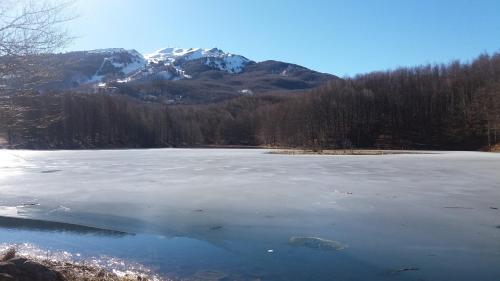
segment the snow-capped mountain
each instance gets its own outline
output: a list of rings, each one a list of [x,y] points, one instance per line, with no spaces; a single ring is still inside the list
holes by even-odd
[[[141,54],[134,50],[127,50],[118,48],[88,51],[87,55],[100,55],[104,57],[102,63],[93,75],[85,83],[93,83],[117,81],[118,82],[127,82],[141,80],[171,80],[190,79],[194,73],[186,70],[186,66],[189,65],[192,71],[193,64],[202,65],[214,70],[218,70],[233,74],[241,73],[247,64],[252,63],[252,61],[242,56],[228,53],[216,48],[209,49],[195,48],[164,48],[149,54]]]
[[[150,101],[166,101],[170,103],[207,103],[244,95],[257,95],[265,93],[281,93],[302,91],[316,87],[336,77],[330,74],[320,73],[295,64],[271,60],[260,62],[253,61],[243,56],[226,52],[216,48],[209,49],[195,48],[164,48],[149,54],[142,54],[134,50],[116,48],[87,51],[79,51],[47,55],[52,63],[47,66],[47,72],[53,73],[54,79],[40,86],[40,90],[70,90],[82,92],[109,92],[123,94]],[[16,89],[17,80],[4,77],[0,83]]]
[[[112,74],[113,78],[123,76],[127,77],[147,67],[148,63],[144,56],[135,50],[127,50],[120,48],[114,48],[112,49],[102,49],[89,51],[88,54],[96,54],[105,56],[100,66],[92,77],[87,81],[91,83],[103,81]]]
[[[202,60],[205,65],[230,73],[240,73],[251,60],[239,55],[227,53],[217,48],[208,49],[196,48],[182,49],[184,48],[164,48],[153,53],[144,55],[148,62],[157,64],[162,63],[180,67],[184,63],[188,61],[198,60]]]

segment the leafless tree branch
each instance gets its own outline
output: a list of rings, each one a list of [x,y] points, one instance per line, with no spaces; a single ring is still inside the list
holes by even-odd
[[[68,44],[73,39],[70,35],[64,28],[62,24],[71,20],[75,17],[68,15],[68,10],[71,6],[73,2],[57,2],[25,0],[17,1],[6,0],[8,1],[0,6],[0,56],[7,55],[27,55],[40,54],[52,52]]]
[[[18,89],[28,89],[39,82],[44,83],[51,74],[47,68],[47,61],[46,56],[64,47],[74,39],[64,26],[65,23],[75,18],[74,14],[70,10],[74,2],[70,0],[2,0],[0,4],[0,86],[2,80],[8,80]]]

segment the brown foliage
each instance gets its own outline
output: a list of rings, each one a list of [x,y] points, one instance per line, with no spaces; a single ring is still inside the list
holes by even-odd
[[[140,102],[132,98],[116,95],[61,93],[43,94],[18,94],[3,98],[0,102],[0,135],[7,135],[9,144],[13,147],[46,148],[156,147],[214,145],[258,145],[284,147],[305,147],[317,150],[327,148],[375,148],[410,149],[470,149],[491,148],[499,143],[500,119],[500,54],[489,56],[484,54],[469,64],[452,63],[448,65],[424,66],[384,72],[376,72],[347,79],[334,81],[311,92],[286,96],[254,96],[242,97],[219,103],[204,105],[170,105]]]

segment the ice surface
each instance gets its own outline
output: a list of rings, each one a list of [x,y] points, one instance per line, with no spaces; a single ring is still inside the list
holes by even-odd
[[[338,253],[377,267],[396,270],[405,266],[416,266],[422,270],[411,274],[422,274],[421,278],[465,280],[477,279],[479,273],[482,280],[498,280],[500,273],[500,231],[496,226],[500,225],[500,200],[500,154],[472,152],[448,152],[433,154],[350,156],[286,155],[268,154],[266,150],[210,149],[155,149],[149,150],[39,151],[0,150],[0,215],[57,221],[131,233],[188,237],[202,240],[245,256],[255,255],[255,251],[271,257],[283,252],[291,237],[315,237],[324,241],[339,241],[349,246]],[[244,248],[242,244],[261,246]],[[274,250],[273,256],[267,253],[268,248]]]

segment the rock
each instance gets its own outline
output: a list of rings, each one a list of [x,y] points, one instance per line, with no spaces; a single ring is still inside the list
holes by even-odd
[[[12,248],[11,248],[4,253],[6,254],[0,255],[0,262],[7,261],[16,257],[16,249]]]
[[[20,274],[20,270],[12,263],[8,262],[0,262],[0,274],[8,275],[12,277],[16,276]]]
[[[0,263],[0,274],[9,275],[11,279],[9,280],[28,281],[64,281],[65,279],[60,273],[49,268],[39,263],[22,258],[14,258],[4,262]]]
[[[26,261],[26,262],[21,265],[23,266],[20,266],[21,271],[27,273],[30,278],[30,280],[37,281],[64,281],[64,278],[60,273],[50,269],[38,263],[31,261]],[[19,281],[22,281],[21,277]]]
[[[12,276],[8,274],[4,273],[0,273],[0,281],[17,281],[17,279],[16,279]]]
[[[11,263],[17,266],[21,265],[28,261],[26,258],[20,257],[16,257],[18,258],[13,258],[6,261],[9,263]]]
[[[10,249],[5,252],[5,253],[0,256],[0,262],[8,261],[9,260],[14,258],[16,254],[16,250],[13,248]]]
[[[289,240],[289,244],[293,245],[294,246],[301,246],[310,248],[314,249],[334,251],[342,250],[346,248],[347,246],[337,241],[331,240],[315,237],[291,237]]]

